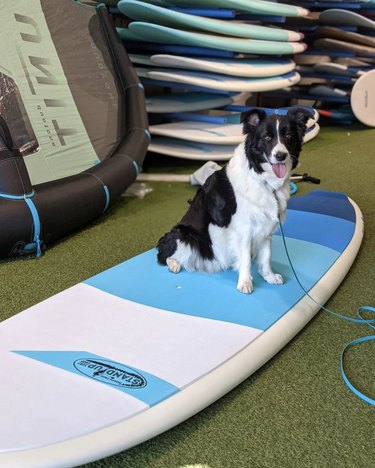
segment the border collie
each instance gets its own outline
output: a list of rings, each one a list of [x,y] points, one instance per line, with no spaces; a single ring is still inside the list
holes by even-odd
[[[251,267],[252,259],[256,259],[259,273],[269,284],[283,284],[282,275],[273,272],[271,265],[271,239],[279,220],[285,220],[287,202],[290,195],[290,173],[297,165],[307,121],[311,115],[305,110],[300,108],[291,109],[285,116],[274,115],[268,116],[263,110],[257,109],[250,110],[240,117],[243,124],[244,141],[236,147],[233,156],[225,166],[211,175],[197,192],[181,221],[160,239],[157,246],[157,258],[159,263],[166,264],[171,272],[178,273],[182,267],[188,271],[199,270],[209,272],[230,269],[238,270],[238,279],[237,288],[240,292],[250,294],[253,290]]]

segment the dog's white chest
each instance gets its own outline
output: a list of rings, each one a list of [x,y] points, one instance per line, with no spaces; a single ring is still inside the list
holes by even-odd
[[[276,227],[278,220],[278,203],[275,197],[272,193],[258,193],[258,197],[237,196],[237,209],[228,227],[231,230],[245,236],[250,236],[252,243],[257,244],[263,239],[271,235]]]

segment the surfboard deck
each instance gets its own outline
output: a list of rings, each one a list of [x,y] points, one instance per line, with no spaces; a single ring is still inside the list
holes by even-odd
[[[123,40],[128,41],[133,41],[152,42],[213,48],[223,50],[253,54],[278,55],[283,55],[299,53],[303,52],[307,47],[304,43],[294,42],[287,42],[267,41],[252,39],[248,39],[220,36],[212,34],[206,34],[181,30],[154,24],[135,21],[129,24],[128,28],[117,28],[118,33]]]
[[[166,267],[157,264],[154,249],[107,270],[36,305],[0,324],[0,355],[2,374],[7,376],[7,384],[0,387],[1,416],[0,465],[5,467],[56,466],[75,466],[125,450],[174,426],[201,410],[243,381],[282,348],[316,314],[318,306],[305,296],[293,277],[279,233],[273,237],[273,263],[276,270],[284,275],[285,283],[280,286],[266,284],[254,270],[254,292],[249,296],[236,291],[236,275],[232,270],[216,274],[190,273],[171,274]],[[359,208],[343,193],[315,191],[308,195],[290,199],[284,231],[289,252],[298,275],[304,286],[318,302],[325,303],[350,269],[362,241],[363,223]]]
[[[152,55],[136,54],[128,54],[133,63],[139,63],[145,65],[172,68],[178,68],[225,74],[225,75],[245,77],[268,77],[282,75],[291,72],[295,69],[295,62],[290,59],[253,59],[245,58],[225,59],[205,57],[203,58],[197,58],[168,54],[156,54]]]
[[[232,144],[216,144],[194,141],[189,141],[184,139],[160,136],[158,136],[151,139],[148,149],[151,152],[184,159],[206,161],[212,160],[217,161],[227,161],[233,156],[233,152],[236,146]]]
[[[162,113],[185,112],[192,111],[207,110],[222,107],[233,103],[234,97],[221,95],[207,92],[190,92],[188,93],[185,92],[181,93],[176,93],[146,96],[146,108],[149,113]]]
[[[264,14],[286,16],[307,16],[308,12],[307,9],[292,5],[276,3],[262,0],[253,0],[250,2],[247,0],[210,0],[210,8],[223,8],[232,9],[244,12],[248,12],[256,14]],[[164,6],[178,6],[191,8],[198,7],[207,8],[207,0],[145,0],[148,3]]]
[[[240,115],[235,114],[228,117],[228,122],[223,124],[206,122],[204,123],[196,121],[182,121],[159,124],[149,126],[149,130],[152,135],[160,136],[183,140],[190,142],[204,143],[216,145],[238,145],[243,141],[244,137],[240,123]],[[316,122],[310,119],[309,123],[309,127],[304,138],[304,143],[308,142],[317,135],[320,129]],[[155,150],[155,140],[151,140],[151,149]],[[203,152],[207,152],[208,147],[204,147]],[[233,148],[230,155],[233,155]]]
[[[356,118],[362,123],[371,127],[375,127],[375,70],[371,70],[363,75],[357,80],[352,89],[350,99],[351,107]]]
[[[161,7],[143,2],[130,0],[121,0],[118,4],[119,10],[125,15],[135,20],[154,23],[169,27],[195,29],[231,36],[264,40],[285,41],[299,41],[304,37],[300,33],[283,29],[278,29],[261,26],[238,21],[229,21],[207,18],[195,15],[188,14]]]
[[[169,83],[180,83],[207,88],[207,89],[236,92],[258,92],[269,91],[286,87],[292,86],[300,81],[300,75],[295,71],[279,76],[253,78],[235,77],[215,73],[181,70],[164,68],[152,69],[154,68],[146,69],[148,68],[135,67],[138,76],[159,81],[165,81]]]
[[[371,29],[375,29],[375,21],[371,20],[371,19],[352,11],[336,8],[334,9],[328,9],[320,13],[319,17],[319,21],[323,24],[332,25],[349,25],[361,27]]]
[[[323,50],[327,50],[347,52],[353,54],[360,56],[367,57],[375,57],[375,47],[372,47],[356,43],[345,42],[345,41],[328,38],[321,38],[315,40],[313,44],[314,46]]]

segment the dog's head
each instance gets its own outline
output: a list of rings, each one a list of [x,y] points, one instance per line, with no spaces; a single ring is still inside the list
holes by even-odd
[[[245,143],[245,151],[249,165],[256,173],[260,174],[264,173],[278,179],[283,179],[289,175],[292,169],[296,168],[306,128],[307,120],[311,117],[309,112],[305,109],[297,107],[291,110],[285,115],[267,115],[262,109],[254,109],[242,114],[241,121],[243,124],[243,132],[246,136]]]

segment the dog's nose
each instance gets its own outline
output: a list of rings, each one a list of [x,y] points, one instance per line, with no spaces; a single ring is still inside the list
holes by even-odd
[[[285,160],[287,156],[287,153],[286,152],[278,151],[275,155],[277,161],[281,161],[280,162]]]

